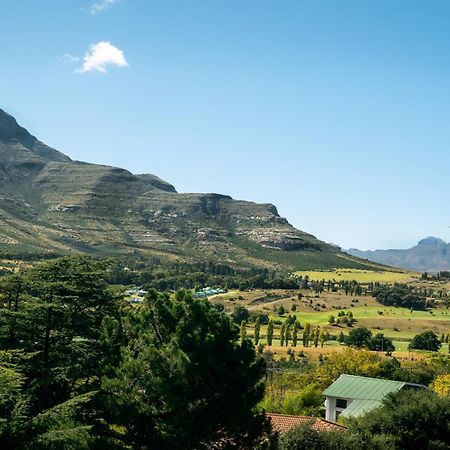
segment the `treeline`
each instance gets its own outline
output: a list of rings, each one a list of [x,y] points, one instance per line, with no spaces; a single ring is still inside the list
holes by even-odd
[[[390,306],[408,308],[412,310],[424,310],[428,307],[432,307],[433,303],[422,296],[420,292],[417,288],[403,284],[394,284],[393,286],[385,285],[379,286],[374,290],[373,295],[377,300],[377,301],[386,306]]]
[[[183,289],[195,289],[196,287],[215,286],[231,289],[247,290],[252,289],[298,289],[298,284],[295,279],[285,274],[263,268],[253,268],[245,269],[233,267],[228,265],[211,262],[187,263],[162,263],[157,258],[139,261],[135,260],[110,260],[107,274],[108,282],[112,284],[131,285],[141,285],[148,289],[152,288],[161,291]]]

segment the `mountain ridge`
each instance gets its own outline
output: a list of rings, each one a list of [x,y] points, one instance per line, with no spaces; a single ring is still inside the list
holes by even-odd
[[[429,236],[421,240],[414,246],[408,249],[382,249],[363,251],[354,248],[346,250],[348,254],[374,262],[421,272],[429,272],[433,273],[450,270],[450,244],[439,238]]]
[[[268,203],[259,204],[241,200],[235,200],[226,195],[213,193],[178,193],[173,185],[153,174],[134,174],[125,169],[77,161],[43,143],[18,124],[14,117],[0,109],[0,253],[4,255],[31,254],[67,254],[84,252],[105,256],[149,256],[177,261],[212,260],[235,265],[297,268],[367,267],[368,264],[341,252],[339,248],[321,241],[312,235],[296,229],[284,218],[280,217],[275,206]]]

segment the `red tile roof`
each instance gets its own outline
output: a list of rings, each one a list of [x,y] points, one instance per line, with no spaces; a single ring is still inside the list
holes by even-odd
[[[271,413],[266,413],[267,417],[269,417],[273,430],[282,434],[301,425],[310,424],[312,428],[318,431],[345,431],[347,428],[332,422],[330,422],[320,418],[305,416],[287,415]]]

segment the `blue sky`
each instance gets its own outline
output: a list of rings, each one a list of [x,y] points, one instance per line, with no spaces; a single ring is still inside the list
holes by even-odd
[[[331,243],[364,249],[411,246],[418,240],[432,234],[450,242],[450,210],[447,205],[450,186],[450,1],[318,0],[94,0],[11,0],[3,2],[0,83],[1,107],[11,113],[37,137],[75,159],[124,167],[135,173],[154,173],[174,184],[179,192],[221,192],[240,199],[274,203],[293,225]]]

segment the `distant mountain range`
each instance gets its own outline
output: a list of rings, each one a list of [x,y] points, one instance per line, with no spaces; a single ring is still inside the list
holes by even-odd
[[[229,265],[296,269],[346,267],[367,268],[371,265],[343,252],[336,246],[320,241],[311,235],[296,229],[279,215],[275,206],[235,200],[228,196],[217,194],[178,193],[170,183],[150,174],[136,175],[124,169],[75,161],[62,153],[44,144],[17,123],[16,119],[0,109],[0,257],[25,259],[29,257],[68,254],[83,252],[105,256],[143,256],[179,262],[214,261]]]
[[[450,271],[450,243],[447,243],[441,239],[434,237],[428,237],[418,242],[420,243],[409,249],[392,249],[386,250],[364,251],[353,249],[346,250],[348,254],[374,262],[421,272],[429,272]]]

